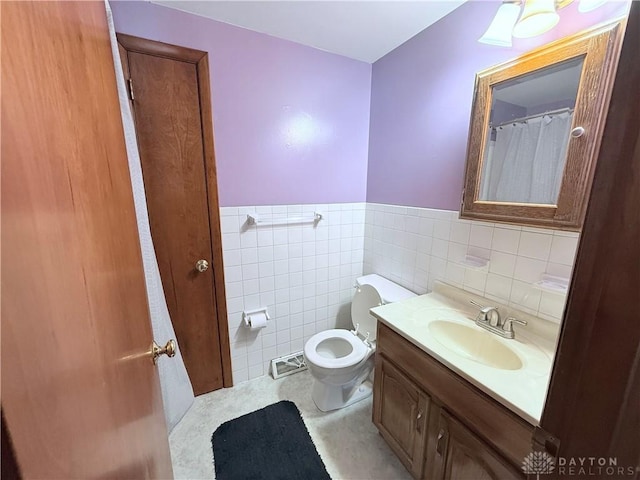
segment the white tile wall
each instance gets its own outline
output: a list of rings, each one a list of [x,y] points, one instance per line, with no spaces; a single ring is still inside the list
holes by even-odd
[[[545,272],[560,276],[570,276],[578,240],[576,233],[463,220],[453,211],[364,203],[346,204],[221,207],[225,276],[233,374],[235,383],[267,374],[271,359],[302,350],[305,342],[315,333],[331,328],[350,328],[350,306],[355,278],[365,273],[378,273],[418,293],[430,292],[435,280],[440,280],[559,323],[564,309],[565,296],[536,290],[532,285]],[[314,227],[312,223],[271,226],[246,226],[246,214],[252,213],[279,218],[311,214],[320,211],[324,218]],[[242,326],[242,310],[267,306],[272,319],[265,329],[253,333]],[[460,263],[466,254],[490,259],[489,268],[480,271],[467,268]]]
[[[516,307],[527,312],[555,322],[560,322],[566,300],[565,296],[541,291],[531,286],[546,273],[570,278],[579,236],[577,233],[464,220],[458,219],[459,212],[368,203],[366,209],[364,261],[364,273],[377,273],[418,293],[425,293],[431,290],[435,280],[441,280],[466,290]],[[491,260],[487,269],[481,270],[470,269],[460,263],[467,254]]]
[[[322,205],[296,205],[233,207],[221,207],[221,221],[227,302],[234,384],[266,374],[272,358],[302,350],[305,342],[315,333],[331,328],[348,328],[350,320],[350,306],[355,278],[363,273],[365,204],[361,203]],[[311,216],[314,211],[322,212],[323,219],[315,226],[311,223],[271,226],[247,226],[246,219],[247,213],[258,213],[264,217]],[[267,306],[272,319],[266,328],[258,331],[250,331],[242,326],[242,311]]]

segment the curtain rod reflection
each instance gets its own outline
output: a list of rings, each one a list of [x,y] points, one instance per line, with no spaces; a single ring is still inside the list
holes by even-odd
[[[547,115],[551,115],[558,114],[566,112],[573,113],[574,109],[572,108],[563,108],[555,110],[546,112],[538,114],[531,115],[510,120],[496,125],[490,123],[489,127],[493,129],[507,125],[512,124],[518,123],[525,122],[530,119],[542,117]]]

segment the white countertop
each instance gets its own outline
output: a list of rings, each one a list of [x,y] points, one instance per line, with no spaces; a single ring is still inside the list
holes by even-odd
[[[473,322],[479,310],[468,303],[468,298],[478,301],[478,297],[445,285],[438,285],[434,292],[374,308],[370,310],[374,316],[413,344],[452,370],[533,425],[538,425],[544,405],[553,361],[555,338],[544,340],[526,332],[527,327],[514,328],[516,335],[516,339],[504,339],[478,326]],[[510,348],[522,361],[522,367],[517,370],[504,370],[484,365],[456,353],[443,345],[429,333],[429,323],[437,320],[444,320],[465,325],[487,333]],[[491,301],[485,300],[485,304],[494,305]]]

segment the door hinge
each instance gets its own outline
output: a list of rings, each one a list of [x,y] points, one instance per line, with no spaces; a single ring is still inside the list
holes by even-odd
[[[129,97],[131,101],[134,101],[135,98],[133,88],[133,82],[131,78],[129,78],[128,81],[128,87]]]
[[[464,205],[464,204],[466,188],[463,188],[461,199],[461,209]]]

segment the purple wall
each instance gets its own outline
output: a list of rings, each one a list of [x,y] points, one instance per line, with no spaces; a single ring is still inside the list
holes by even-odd
[[[485,45],[477,42],[490,23],[501,2],[471,0],[379,60],[373,65],[367,201],[392,204],[458,210],[462,190],[474,81],[476,72],[515,57],[528,50],[551,41],[582,30],[592,25],[624,15],[628,8],[627,2],[613,2],[586,14],[578,13],[577,1],[560,11],[561,19],[558,25],[545,35],[527,40],[515,40],[512,48]]]
[[[113,1],[111,5],[117,31],[146,38],[207,51],[209,56],[220,206],[350,202],[365,201],[366,191],[371,79],[371,65],[230,25],[141,1],[127,2]]]

